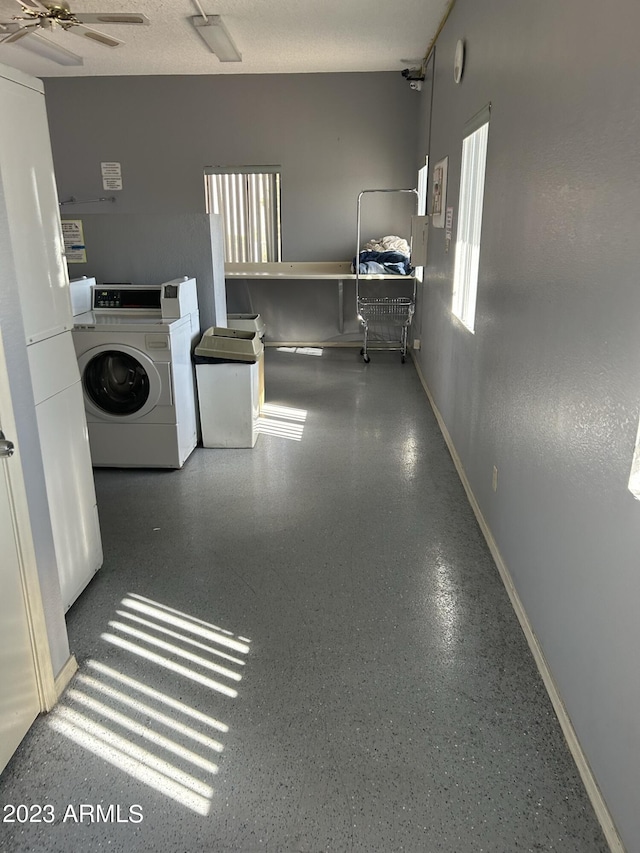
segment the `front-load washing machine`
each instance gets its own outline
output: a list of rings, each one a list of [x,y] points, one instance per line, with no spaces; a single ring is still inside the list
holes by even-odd
[[[109,467],[180,468],[197,444],[197,401],[191,355],[200,333],[195,279],[179,279],[156,286],[110,285],[86,284],[91,288],[93,310],[75,316],[73,336],[83,390],[92,461],[94,466]]]

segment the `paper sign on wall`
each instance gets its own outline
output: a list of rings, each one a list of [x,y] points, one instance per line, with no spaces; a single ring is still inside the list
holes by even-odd
[[[445,232],[445,251],[448,252],[449,250],[452,238],[453,212],[453,207],[446,207]]]
[[[121,164],[118,162],[101,162],[101,171],[104,190],[122,190],[123,186],[122,181]]]
[[[445,224],[445,214],[448,160],[448,156],[437,162],[434,168],[432,188],[432,223],[434,227],[443,228]]]
[[[62,227],[64,247],[66,259],[68,263],[87,263],[86,249],[84,241],[82,220],[62,220]]]

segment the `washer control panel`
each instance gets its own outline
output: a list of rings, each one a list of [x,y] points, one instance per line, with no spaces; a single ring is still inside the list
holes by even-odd
[[[93,305],[94,309],[115,309],[153,311],[161,309],[161,287],[138,288],[130,286],[118,286],[102,285],[93,289],[94,299]]]

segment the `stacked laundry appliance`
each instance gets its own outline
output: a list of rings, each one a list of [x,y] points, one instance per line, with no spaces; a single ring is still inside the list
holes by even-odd
[[[19,291],[44,469],[45,481],[63,604],[67,610],[102,564],[102,549],[80,378],[72,340],[73,323],[62,232],[42,82],[2,66],[0,76],[0,101],[2,108],[0,127],[0,169],[9,218],[9,232]]]

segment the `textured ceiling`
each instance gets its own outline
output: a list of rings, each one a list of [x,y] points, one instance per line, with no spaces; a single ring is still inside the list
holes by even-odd
[[[421,60],[449,5],[448,0],[201,0],[201,6],[208,15],[221,14],[242,56],[242,62],[222,63],[210,52],[189,21],[199,13],[193,0],[70,0],[74,12],[140,12],[150,19],[150,26],[102,24],[93,27],[125,42],[117,48],[108,48],[68,31],[47,32],[47,37],[84,58],[84,65],[68,67],[40,57],[16,44],[0,46],[0,62],[39,77],[75,76],[162,75],[325,72],[400,71],[409,64],[406,60]],[[0,23],[9,21],[21,10],[16,0],[0,0]]]

